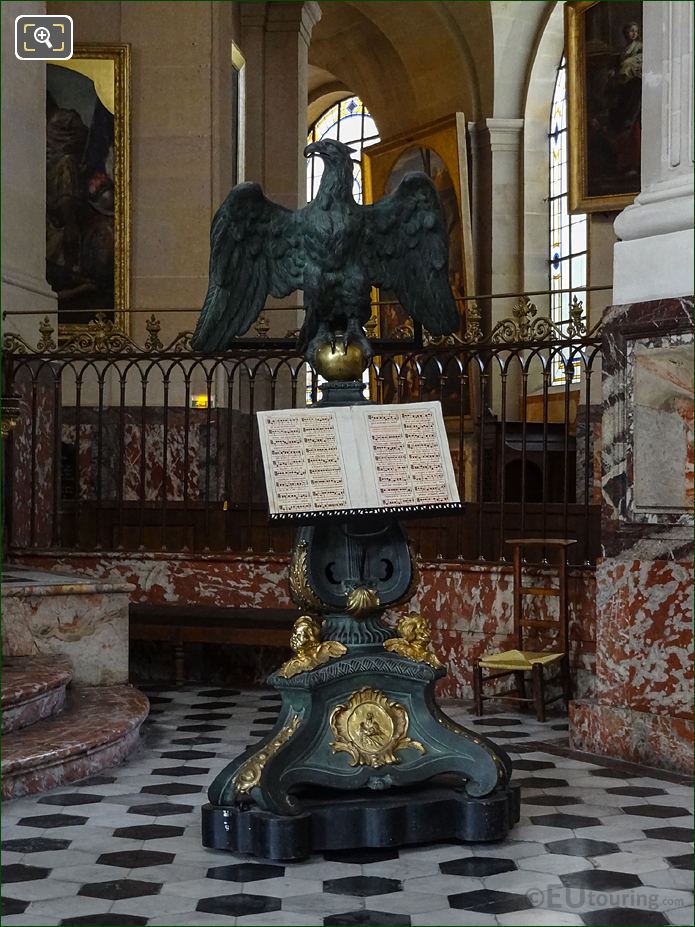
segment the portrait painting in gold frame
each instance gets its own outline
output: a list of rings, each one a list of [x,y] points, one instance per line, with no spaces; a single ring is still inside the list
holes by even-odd
[[[631,203],[640,189],[641,147],[642,39],[642,2],[604,0],[584,0],[564,4],[568,87],[569,171],[569,208],[572,213],[621,210]]]
[[[364,203],[372,203],[393,192],[407,172],[422,171],[428,174],[435,183],[444,210],[449,242],[449,267],[451,284],[455,297],[475,293],[465,116],[461,113],[456,113],[406,133],[401,133],[362,150],[364,193]],[[376,321],[376,336],[383,338],[391,338],[407,318],[400,308],[392,304],[382,305]]]
[[[449,274],[454,297],[475,295],[474,267],[470,202],[468,152],[465,115],[459,112],[362,149],[362,166],[365,204],[372,203],[393,192],[406,174],[412,171],[424,171],[433,180],[443,208],[449,245]],[[387,403],[395,400],[398,395],[406,395],[411,401],[440,400],[450,438],[456,445],[461,409],[468,429],[478,393],[477,374],[470,368],[463,388],[457,365],[449,358],[443,369],[438,358],[433,356],[419,368],[410,363],[398,377],[392,364],[384,366],[378,385],[371,384],[377,400]],[[412,323],[393,295],[382,291],[376,294],[376,313],[370,324],[376,338],[404,340],[404,355],[412,335]],[[460,301],[461,324],[455,336],[465,336],[465,301]],[[403,357],[393,357],[400,364]]]
[[[46,67],[46,278],[58,299],[59,335],[62,341],[73,337],[100,313],[120,331],[129,331],[130,236],[130,50],[128,45],[77,45],[72,59],[48,63]]]

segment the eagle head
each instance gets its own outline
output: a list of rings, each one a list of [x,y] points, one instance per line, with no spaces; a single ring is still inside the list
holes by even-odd
[[[349,147],[343,143],[332,139],[325,139],[309,144],[304,150],[304,155],[307,159],[318,154],[326,163],[341,164],[347,163],[351,161],[351,151]]]

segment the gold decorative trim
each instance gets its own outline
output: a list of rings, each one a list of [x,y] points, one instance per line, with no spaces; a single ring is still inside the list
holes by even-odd
[[[191,332],[182,332],[166,347],[160,339],[161,322],[153,312],[145,322],[147,337],[143,346],[137,343],[103,312],[97,312],[87,325],[71,326],[66,338],[64,326],[59,326],[58,333],[59,337],[56,343],[56,328],[48,314],[38,323],[39,337],[34,349],[16,333],[8,332],[3,333],[2,349],[13,354],[47,354],[51,355],[96,354],[115,355],[136,353],[147,354],[191,350],[190,345]]]
[[[330,724],[335,740],[330,743],[334,753],[345,752],[350,756],[350,766],[362,765],[377,768],[383,765],[400,763],[397,752],[411,747],[424,755],[425,747],[419,742],[407,737],[409,718],[405,707],[396,701],[390,701],[383,692],[366,687],[353,693],[346,704],[336,706],[331,713]]]
[[[295,621],[290,639],[290,644],[295,656],[283,664],[277,674],[287,679],[313,669],[347,653],[347,646],[337,641],[319,641],[320,625],[316,619],[308,615],[302,615]]]
[[[566,340],[586,333],[586,326],[583,317],[583,303],[574,295],[570,309],[570,318],[566,329],[548,317],[537,315],[537,306],[526,296],[521,296],[512,310],[513,316],[499,321],[491,331],[489,339],[493,344],[539,341],[549,341],[554,338]]]
[[[2,439],[8,437],[19,421],[20,417],[20,400],[18,396],[10,395],[2,397],[0,422]]]
[[[160,339],[159,334],[161,327],[161,323],[153,313],[146,321],[146,328],[148,335],[144,347],[145,351],[157,352],[163,348],[163,344]]]
[[[102,94],[104,105],[114,114],[114,185],[115,189],[114,242],[114,297],[113,326],[126,336],[130,329],[131,200],[130,131],[131,80],[130,67],[130,44],[84,45],[75,45],[73,57],[68,61],[54,61],[50,63],[82,73],[94,81],[97,92]],[[85,330],[87,325],[66,323],[59,326],[59,340],[72,341],[75,335]]]
[[[427,620],[421,615],[412,613],[398,620],[397,629],[399,637],[389,639],[384,642],[384,649],[417,662],[424,662],[437,670],[444,666],[431,649],[431,631]]]
[[[40,338],[37,343],[37,351],[42,352],[50,352],[55,350],[57,346],[53,336],[55,330],[52,325],[48,315],[39,323]]]
[[[380,600],[376,589],[369,587],[357,587],[349,593],[347,599],[346,612],[356,619],[362,618],[378,609],[380,604]]]
[[[567,69],[568,183],[569,214],[619,211],[632,204],[639,191],[639,184],[634,192],[596,196],[588,194],[587,119],[587,69],[584,15],[598,0],[574,0],[564,5],[564,26]]]
[[[310,584],[307,565],[308,547],[306,540],[302,540],[293,548],[289,570],[289,587],[291,599],[301,608],[310,611],[324,611],[327,607],[317,595]]]
[[[438,710],[433,715],[438,723],[443,727],[458,736],[465,736],[472,743],[478,746],[483,746],[483,740],[479,737],[471,736],[471,732],[466,729]],[[503,782],[507,776],[507,771],[499,755],[493,750],[487,750],[497,769],[498,781]]]
[[[3,333],[2,350],[14,354],[68,355],[77,354],[139,354],[193,352],[190,343],[192,331],[181,331],[166,347],[160,339],[161,323],[153,312],[145,322],[147,337],[143,345],[139,345],[103,312],[97,312],[92,320],[84,326],[72,326],[66,337],[64,326],[60,326],[56,343],[56,329],[48,314],[38,324],[39,338],[34,349],[20,336],[12,331]],[[480,311],[469,306],[466,336],[462,338],[457,335],[434,337],[423,329],[423,347],[464,347],[470,345],[478,346],[486,343],[503,344],[527,341],[571,340],[575,338],[595,336],[600,327],[600,321],[589,330],[586,323],[582,302],[574,295],[569,310],[569,319],[561,325],[544,316],[538,316],[535,304],[526,296],[521,296],[513,310],[513,316],[499,321],[488,337],[483,337],[480,325]],[[392,337],[413,338],[413,327],[409,319]],[[287,332],[285,338],[295,337],[297,332]],[[265,338],[267,334],[262,326],[260,337]]]
[[[267,338],[271,326],[268,317],[263,310],[253,326],[254,330],[259,338]]]
[[[234,778],[234,783],[237,795],[246,794],[259,784],[266,764],[278,751],[296,732],[301,722],[301,716],[295,713],[282,730],[260,750],[254,754],[242,764]]]
[[[401,597],[396,601],[390,604],[389,608],[393,608],[398,605],[408,602],[416,593],[419,586],[421,577],[418,562],[418,558],[413,545],[411,541],[407,541],[410,555],[411,567],[411,577],[407,588]]]

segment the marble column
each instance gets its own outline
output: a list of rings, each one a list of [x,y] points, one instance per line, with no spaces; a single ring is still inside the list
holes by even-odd
[[[2,120],[8,129],[3,136],[2,170],[3,227],[2,248],[2,302],[5,311],[19,311],[23,315],[8,315],[4,330],[17,332],[34,347],[39,336],[38,325],[44,314],[52,315],[57,309],[57,298],[46,282],[46,240],[45,131],[46,67],[44,62],[19,61],[14,54],[14,19],[20,15],[45,13],[45,2],[7,2],[2,5]]]
[[[319,21],[321,14],[318,2],[274,2],[268,3],[242,4],[241,9],[242,49],[247,61],[246,174],[247,180],[259,182],[270,199],[295,210],[306,204],[306,162],[302,153],[306,144],[308,93],[308,49],[313,26]],[[269,307],[287,307],[287,311],[274,311],[268,314],[271,325],[270,335],[280,336],[302,324],[301,313],[295,308],[303,302],[299,293],[285,300],[269,300]]]
[[[644,43],[642,121],[642,188],[633,205],[626,208],[616,219],[615,231],[620,241],[615,248],[614,302],[617,304],[693,294],[693,81],[692,65],[693,43],[693,8],[691,2],[677,2],[648,2],[644,4]]]
[[[684,2],[644,3],[644,47],[642,193],[616,220],[615,231],[622,240],[615,245],[614,304],[603,315],[602,516],[602,555],[596,568],[596,698],[572,702],[570,709],[570,736],[573,747],[680,771],[693,769],[693,604],[692,581],[693,481],[693,285],[692,50],[692,6]]]

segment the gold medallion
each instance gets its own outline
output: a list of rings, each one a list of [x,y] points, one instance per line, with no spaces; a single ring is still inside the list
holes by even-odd
[[[395,752],[408,748],[413,748],[424,754],[426,750],[422,744],[407,737],[409,719],[405,708],[397,701],[389,701],[385,693],[369,688],[364,688],[353,693],[347,704],[336,706],[331,715],[330,725],[335,738],[331,745],[335,753],[346,752],[351,756],[350,766],[367,765],[375,768],[383,765],[401,762]]]

